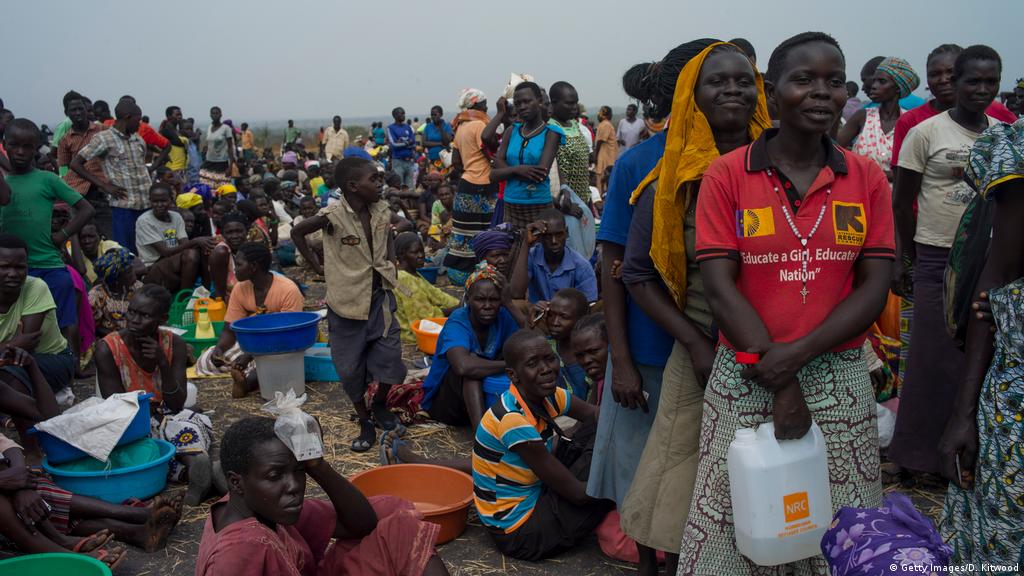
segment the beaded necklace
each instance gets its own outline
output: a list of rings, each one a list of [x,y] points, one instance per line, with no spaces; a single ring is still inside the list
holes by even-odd
[[[807,236],[802,236],[796,225],[793,217],[787,207],[787,200],[779,195],[779,187],[777,183],[773,183],[773,187],[777,197],[780,197],[780,202],[784,216],[791,230],[800,243],[805,253],[809,242],[818,229],[825,215],[829,203],[829,199],[832,191],[830,186],[826,192],[826,197],[820,212],[814,225]],[[808,276],[808,267],[809,253],[801,255],[801,265],[802,269],[801,274],[802,288],[800,291],[802,298],[802,304],[806,304],[807,298],[810,292],[807,286]],[[770,180],[773,175],[771,168],[765,170]],[[775,182],[780,182],[781,178],[776,178]]]

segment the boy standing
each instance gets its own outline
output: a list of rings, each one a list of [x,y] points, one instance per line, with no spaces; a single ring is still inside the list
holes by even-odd
[[[5,177],[10,194],[0,194],[0,232],[14,235],[26,242],[28,274],[45,281],[56,303],[58,327],[63,331],[78,324],[77,297],[71,277],[62,258],[61,247],[94,217],[94,209],[83,197],[55,174],[35,169],[33,162],[41,141],[41,135],[36,125],[28,119],[19,118],[8,124],[5,133],[5,146],[13,172]],[[52,232],[51,223],[54,203],[61,201],[75,208],[75,215],[64,227]]]
[[[382,178],[373,163],[359,158],[346,158],[337,163],[334,180],[342,193],[341,200],[294,226],[291,236],[293,243],[312,268],[319,274],[326,276],[330,345],[334,364],[358,415],[361,431],[350,447],[353,451],[362,452],[370,449],[376,436],[374,422],[386,431],[396,428],[399,420],[387,409],[386,400],[390,386],[404,381],[407,372],[402,360],[400,328],[394,317],[396,300],[392,292],[398,283],[390,234],[390,213],[386,202],[381,201]],[[324,254],[322,260],[309,246],[305,237],[319,230],[324,230]],[[365,397],[370,381],[378,381],[379,387],[368,410]]]

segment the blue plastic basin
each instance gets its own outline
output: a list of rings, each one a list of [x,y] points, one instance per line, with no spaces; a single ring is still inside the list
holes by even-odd
[[[238,344],[244,352],[255,355],[279,354],[302,351],[314,344],[317,337],[317,326],[321,317],[313,312],[280,312],[249,317],[235,321],[231,326],[236,335]]]
[[[340,380],[333,362],[328,345],[324,343],[316,343],[304,354],[304,364],[305,380],[308,382],[336,382]]]
[[[40,445],[49,462],[57,464],[88,457],[88,454],[50,434],[32,427],[26,430],[27,433],[36,435]],[[121,446],[150,435],[150,399],[154,396],[149,393],[139,394],[139,408],[136,415],[125,430],[116,445]]]
[[[432,284],[435,284],[437,280],[439,272],[439,268],[431,266],[432,267],[425,267],[417,269],[418,274]]]
[[[159,456],[151,462],[126,468],[101,471],[70,471],[52,467],[47,457],[43,459],[42,466],[58,486],[72,493],[96,498],[113,503],[119,503],[133,497],[142,500],[147,499],[161,492],[166,487],[169,461],[175,454],[175,447],[167,441],[154,439],[159,448]]]

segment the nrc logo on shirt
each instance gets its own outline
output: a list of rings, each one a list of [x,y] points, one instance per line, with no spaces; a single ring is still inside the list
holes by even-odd
[[[835,241],[837,245],[862,246],[865,241],[867,227],[866,216],[863,204],[859,203],[848,203],[833,201],[832,206]]]
[[[749,238],[775,235],[774,217],[772,207],[763,207],[765,208],[741,209],[736,211],[736,233],[738,238]]]
[[[785,519],[786,523],[810,517],[809,501],[807,492],[799,492],[782,496],[783,500]]]

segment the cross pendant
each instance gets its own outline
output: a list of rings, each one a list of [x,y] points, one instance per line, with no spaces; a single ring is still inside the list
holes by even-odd
[[[807,295],[809,294],[809,290],[807,288],[806,283],[802,288],[800,292],[800,293],[802,297],[802,304],[806,304]]]

